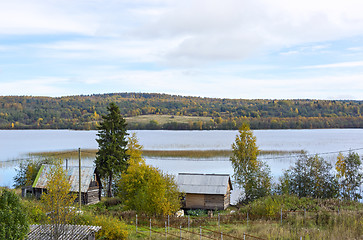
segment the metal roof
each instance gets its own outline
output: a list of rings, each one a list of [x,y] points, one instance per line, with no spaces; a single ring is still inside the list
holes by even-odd
[[[227,193],[228,188],[228,184],[230,184],[230,188],[232,191],[232,186],[229,174],[208,174],[186,173],[178,173],[178,185],[181,191],[186,193],[203,194],[221,194],[223,195]]]
[[[92,235],[100,230],[101,228],[102,227],[98,226],[74,225],[70,225],[66,224],[67,225],[30,225],[30,231],[27,236],[26,240],[51,240],[55,238],[52,236],[52,232],[54,232],[56,226],[60,230],[61,234],[58,239],[63,240],[69,239],[76,240],[83,240],[90,239],[89,236]]]
[[[43,164],[39,171],[35,180],[33,184],[33,188],[41,188],[46,189],[46,187],[48,180],[48,176],[50,172],[52,165],[47,164]],[[90,184],[93,178],[95,167],[81,167],[81,192],[87,192]],[[79,190],[79,171],[78,166],[71,166],[73,167],[68,167],[67,173],[68,179],[71,185],[71,187],[70,191],[73,192],[78,192]]]

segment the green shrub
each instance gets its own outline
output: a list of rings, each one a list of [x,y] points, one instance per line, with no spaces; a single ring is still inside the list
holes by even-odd
[[[207,214],[205,210],[200,209],[196,209],[194,210],[189,210],[187,211],[187,215],[194,216],[206,216]]]
[[[29,227],[28,217],[24,211],[24,208],[21,202],[19,197],[13,191],[6,189],[0,189],[0,239],[14,240],[20,239],[24,239],[28,231]]]
[[[29,200],[31,201],[25,200],[22,201],[25,209],[26,215],[27,213],[30,224],[42,224],[46,221],[47,217],[45,212],[43,211],[40,203],[37,202],[39,201],[33,200]]]
[[[281,210],[286,211],[291,211],[304,210],[313,211],[317,210],[317,204],[315,199],[309,198],[298,198],[297,196],[289,195],[271,195],[266,197],[259,199],[251,203],[240,208],[240,212],[245,213],[249,212],[250,216],[255,216],[271,218],[279,215]]]
[[[97,239],[112,240],[116,240],[127,239],[128,234],[127,229],[127,227],[125,223],[117,218],[111,216],[101,215],[96,215],[88,213],[84,213],[84,214],[76,216],[74,220],[73,219],[73,224],[84,225],[101,226],[102,228],[101,230],[97,232],[96,237]]]

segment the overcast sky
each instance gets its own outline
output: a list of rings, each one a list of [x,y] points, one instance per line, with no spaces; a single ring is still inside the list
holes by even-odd
[[[302,1],[282,0],[131,0],[12,0],[0,2],[0,95],[64,96],[69,95],[120,92],[152,92],[194,96],[228,98],[263,99],[363,99],[363,0],[306,0]]]

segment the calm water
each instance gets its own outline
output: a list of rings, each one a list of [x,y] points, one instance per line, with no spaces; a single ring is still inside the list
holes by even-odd
[[[97,131],[46,130],[0,130],[0,186],[11,186],[13,183],[12,179],[15,174],[15,169],[19,161],[28,158],[27,153],[36,152],[82,149],[97,149],[96,135]],[[255,130],[254,134],[257,138],[257,144],[261,150],[277,150],[286,151],[305,150],[309,154],[323,153],[324,158],[332,160],[336,158],[337,153],[326,153],[363,148],[363,129],[317,129],[315,130]],[[148,150],[205,150],[216,149],[220,150],[231,149],[231,145],[234,141],[237,131],[157,131],[135,131],[140,143]],[[146,158],[147,162],[169,173],[176,174],[180,172],[211,173],[226,173],[233,174],[233,170],[227,158],[209,159],[203,159],[196,161],[189,159],[155,158]],[[270,166],[272,173],[275,177],[281,175],[282,170],[287,168],[296,160],[296,156],[283,155],[285,156],[262,156]],[[92,160],[85,160],[84,165],[92,164]],[[355,150],[363,156],[363,150]]]

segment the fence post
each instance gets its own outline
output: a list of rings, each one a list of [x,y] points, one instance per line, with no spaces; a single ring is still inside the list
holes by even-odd
[[[281,218],[281,226],[282,224],[282,207],[280,212]]]
[[[167,230],[169,233],[170,220],[170,216],[168,214],[168,226]]]
[[[243,240],[247,239],[245,237],[245,233],[243,233]]]
[[[136,226],[136,234],[137,232],[137,226],[138,222],[137,213],[136,216],[136,222],[135,220]]]
[[[306,209],[304,209],[304,221],[306,217]]]
[[[150,239],[151,237],[151,217],[149,221],[150,222],[149,235]]]
[[[218,213],[218,226],[220,232],[220,213]]]
[[[167,240],[167,222],[165,220],[165,237]]]
[[[182,239],[182,228],[180,224],[180,239]]]
[[[223,235],[221,231],[221,240],[223,240]]]
[[[188,230],[189,232],[190,224],[190,216],[188,214]]]
[[[200,240],[202,239],[202,230],[200,225]]]
[[[247,211],[247,226],[248,228],[249,217],[249,213]]]

